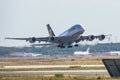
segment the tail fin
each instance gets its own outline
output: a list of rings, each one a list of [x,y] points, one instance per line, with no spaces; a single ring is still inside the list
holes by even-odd
[[[89,53],[90,48],[88,47],[86,52],[87,52],[88,55]]]
[[[50,38],[51,37],[55,36],[55,35],[49,24],[47,24],[47,27]]]

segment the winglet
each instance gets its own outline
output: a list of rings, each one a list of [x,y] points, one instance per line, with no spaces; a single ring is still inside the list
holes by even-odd
[[[55,35],[49,24],[47,24],[47,27],[50,38],[51,37],[55,36]]]

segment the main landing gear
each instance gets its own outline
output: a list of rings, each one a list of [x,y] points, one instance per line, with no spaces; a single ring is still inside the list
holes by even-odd
[[[56,47],[65,48],[65,46],[61,45],[59,45]]]
[[[80,45],[76,44],[73,46],[77,47]]]
[[[67,48],[71,48],[74,47],[70,45],[68,46],[67,47]]]
[[[56,46],[60,48],[65,48],[65,46],[61,45]],[[72,45],[68,45],[67,48],[72,48],[73,46]],[[76,44],[75,43],[74,47],[78,47],[80,45]]]

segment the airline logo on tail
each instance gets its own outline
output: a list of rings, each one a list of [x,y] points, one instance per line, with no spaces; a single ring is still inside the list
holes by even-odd
[[[47,27],[50,38],[51,37],[55,36],[55,35],[49,24],[47,24]]]

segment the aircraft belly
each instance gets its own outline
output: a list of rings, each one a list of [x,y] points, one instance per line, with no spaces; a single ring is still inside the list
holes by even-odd
[[[54,39],[56,40],[52,43],[56,43],[64,45],[70,45],[74,42],[76,41],[76,36],[71,36],[67,37],[62,37],[58,39]]]

